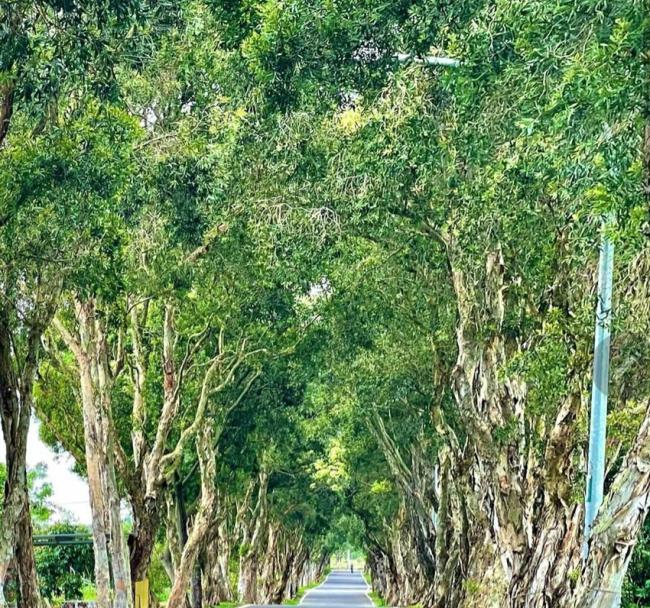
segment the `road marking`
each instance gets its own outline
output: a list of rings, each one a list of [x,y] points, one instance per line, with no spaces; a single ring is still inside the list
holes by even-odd
[[[330,572],[326,577],[324,581],[317,586],[312,588],[305,592],[298,605],[302,605],[305,600],[310,592],[320,587],[325,584],[331,575],[333,571],[330,571]]]
[[[374,608],[376,605],[374,601],[371,597],[369,593],[371,591],[371,587],[368,583],[364,576],[363,577],[367,587],[365,593],[367,597],[370,602],[370,605]]]

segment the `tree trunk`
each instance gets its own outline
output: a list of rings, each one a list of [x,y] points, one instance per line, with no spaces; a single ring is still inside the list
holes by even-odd
[[[103,479],[106,473],[106,457],[103,437],[100,431],[99,414],[96,407],[92,387],[92,381],[88,362],[84,360],[80,364],[81,385],[86,459],[86,468],[89,490],[89,499],[92,516],[92,529],[94,553],[95,584],[97,597],[97,608],[111,608],[111,593],[109,555],[107,539],[108,533],[108,511],[105,500]]]
[[[247,554],[240,557],[240,561],[238,581],[238,593],[240,601],[246,603],[252,603],[256,602],[258,589],[257,582],[258,560],[256,555],[252,552],[248,552]]]
[[[199,461],[201,476],[201,498],[191,531],[182,552],[180,563],[176,569],[174,580],[168,603],[168,608],[180,608],[184,607],[191,575],[194,569],[201,544],[208,532],[213,511],[216,505],[216,457],[214,441],[214,430],[212,424],[205,424],[199,432],[197,440],[197,454]]]
[[[209,606],[217,605],[223,602],[229,602],[233,600],[234,595],[231,587],[229,573],[230,543],[228,537],[228,531],[224,520],[216,527],[216,532],[205,548],[202,561],[204,565],[203,573],[204,591],[204,602]]]
[[[645,417],[634,444],[613,484],[594,524],[589,550],[589,556],[577,588],[573,605],[577,608],[605,608],[620,606],[623,581],[638,537],[650,509],[650,402],[648,402]]]
[[[18,608],[34,608],[41,605],[41,601],[37,581],[37,575],[34,554],[31,516],[29,507],[28,496],[24,495],[25,503],[21,518],[18,524],[16,552],[16,561],[20,584],[20,600],[18,604]]]
[[[12,355],[11,332],[7,312],[3,307],[0,311],[0,418],[6,453],[6,475],[0,531],[0,606],[6,605],[4,594],[4,586],[10,563],[15,556],[19,561],[21,586],[32,606],[40,605],[31,538],[31,528],[26,467],[27,440],[31,416],[33,382],[38,360],[39,344],[43,325],[36,324],[29,328],[24,366],[20,372],[16,371]],[[21,546],[19,556],[15,550],[19,541]]]
[[[95,582],[98,608],[111,608],[111,571],[114,587],[114,608],[129,608],[133,603],[127,554],[125,548],[121,524],[120,503],[115,473],[114,454],[117,447],[111,425],[111,392],[114,378],[109,363],[105,329],[96,309],[93,299],[76,303],[78,335],[74,337],[59,320],[54,321],[62,337],[76,358],[79,371],[84,429],[86,465],[89,487],[95,560]]]
[[[192,608],[202,608],[203,604],[203,599],[202,578],[201,569],[198,563],[199,561],[199,556],[197,555],[196,563],[192,572],[190,588],[191,586],[191,604]]]
[[[156,541],[156,535],[160,521],[160,506],[157,500],[149,497],[140,496],[131,498],[131,503],[133,511],[133,528],[128,538],[128,543],[130,559],[131,584],[146,579]]]
[[[255,603],[258,595],[258,580],[259,552],[264,540],[267,520],[267,496],[269,476],[267,470],[262,470],[259,476],[258,495],[256,506],[248,522],[240,522],[243,533],[240,539],[242,550],[240,557],[238,584],[238,595],[241,602],[248,603]]]
[[[112,433],[108,432],[108,443],[106,488],[105,492],[108,499],[110,529],[109,548],[113,575],[114,597],[113,602],[114,608],[130,608],[133,604],[133,594],[129,569],[128,548],[126,544],[121,524],[120,501],[115,474]]]

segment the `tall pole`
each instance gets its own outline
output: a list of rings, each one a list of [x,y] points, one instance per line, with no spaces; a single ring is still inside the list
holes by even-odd
[[[605,232],[602,237],[599,262],[598,295],[596,318],[592,389],[588,462],[585,505],[585,520],[582,556],[586,561],[589,551],[589,542],[593,524],[603,500],[604,485],[608,388],[609,382],[609,364],[612,311],[611,305],[612,295],[614,244]],[[606,229],[610,224],[610,220],[604,224]]]

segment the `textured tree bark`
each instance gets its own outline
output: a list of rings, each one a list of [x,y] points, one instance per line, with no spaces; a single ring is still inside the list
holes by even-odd
[[[191,577],[191,604],[192,608],[202,608],[203,604],[203,597],[202,578],[201,569],[198,563],[194,567]],[[199,560],[197,554],[197,563]]]
[[[257,502],[250,519],[240,521],[241,536],[240,545],[243,549],[240,556],[238,583],[238,595],[241,602],[248,603],[255,603],[258,596],[258,581],[259,551],[264,542],[267,520],[267,496],[269,476],[267,471],[263,470],[259,476],[258,495]]]
[[[386,601],[390,605],[400,605],[402,596],[399,578],[396,571],[394,561],[390,553],[385,551],[377,545],[374,545],[369,552],[369,568],[371,572],[373,586],[373,590],[380,594]]]
[[[129,608],[133,603],[128,564],[121,527],[120,504],[115,474],[114,452],[117,447],[112,429],[111,412],[111,393],[114,374],[109,362],[105,330],[97,314],[95,302],[91,300],[75,303],[79,335],[73,336],[58,319],[54,324],[76,359],[79,370],[84,428],[86,462],[91,510],[93,518],[92,527],[95,558],[95,580],[98,608]],[[114,594],[111,594],[111,571],[113,580]]]
[[[223,602],[233,601],[234,595],[230,584],[229,567],[229,560],[231,552],[229,533],[225,519],[221,519],[217,524],[212,526],[213,536],[205,548],[202,560],[203,564],[204,600],[208,606],[217,605]]]
[[[176,481],[172,492],[168,492],[166,496],[167,510],[166,526],[167,558],[164,562],[172,587],[175,581],[177,571],[180,566],[182,551],[187,541],[187,519],[183,503],[184,499],[182,489],[182,485],[177,475],[175,475]],[[190,608],[189,599],[186,595],[185,602],[186,608]]]
[[[247,554],[240,557],[240,561],[238,581],[238,594],[241,602],[251,603],[256,602],[258,590],[257,581],[258,562],[257,555],[252,552],[248,552]]]
[[[300,586],[304,586],[316,581],[320,578],[319,569],[318,565],[309,560],[309,552],[302,546],[303,542],[301,538],[300,544],[300,548],[294,558],[286,585],[284,591],[283,599],[294,599]]]
[[[100,425],[98,408],[96,407],[89,362],[84,356],[79,363],[80,371],[86,457],[86,467],[89,489],[89,496],[92,515],[92,526],[95,566],[95,581],[98,608],[111,608],[111,596],[109,555],[107,539],[108,531],[108,511],[105,500],[103,479],[106,473],[106,455],[104,451],[106,445]]]
[[[288,533],[281,529],[280,524],[276,523],[269,526],[260,577],[259,591],[260,601],[265,604],[280,604],[287,596],[287,590],[294,565],[299,558],[304,563],[302,538],[294,532]]]
[[[613,484],[608,496],[599,513],[593,530],[588,559],[578,585],[572,605],[578,608],[607,608],[620,605],[623,580],[639,534],[650,509],[650,402],[648,402],[645,417],[634,444]]]
[[[502,330],[505,308],[504,262],[498,246],[487,258],[482,279],[468,278],[456,263],[450,243],[450,274],[457,300],[457,363],[451,375],[454,401],[463,421],[465,434],[461,438],[445,420],[443,410],[434,408],[433,421],[442,444],[438,449],[431,488],[420,480],[432,478],[418,473],[417,458],[408,463],[379,420],[371,428],[404,497],[406,511],[397,522],[391,522],[389,540],[378,544],[369,563],[376,579],[374,584],[389,602],[399,605],[419,600],[426,607],[477,607],[548,608],[570,604],[576,574],[579,570],[582,507],[574,501],[572,484],[582,460],[575,430],[581,406],[581,382],[570,379],[570,394],[560,403],[554,419],[540,421],[534,427],[525,415],[527,388],[521,381],[504,373],[508,362],[521,346],[508,343]],[[580,378],[580,365],[575,365],[575,377]]]
[[[133,605],[133,593],[129,566],[128,549],[123,535],[120,508],[120,501],[115,474],[114,457],[114,442],[110,431],[108,435],[106,493],[108,501],[110,529],[109,546],[113,576],[114,592],[113,604],[115,608],[128,608]]]
[[[0,606],[5,605],[4,586],[7,573],[11,562],[14,557],[18,560],[21,589],[32,606],[40,606],[32,544],[26,466],[27,439],[32,409],[33,383],[38,361],[40,337],[51,315],[46,309],[43,320],[34,322],[27,330],[27,336],[24,362],[19,372],[16,368],[12,353],[12,335],[8,313],[4,308],[0,308],[0,418],[6,453],[6,469],[7,475],[4,491],[2,517],[0,523]],[[16,551],[17,543],[21,544],[20,551]]]
[[[197,453],[199,461],[201,476],[201,497],[199,507],[192,528],[182,552],[180,563],[176,569],[174,581],[168,602],[168,608],[183,608],[192,572],[194,568],[201,544],[208,532],[213,511],[216,505],[216,452],[214,442],[214,431],[211,424],[205,424],[199,431],[197,442]]]
[[[5,484],[2,517],[2,525],[0,529],[0,606],[6,605],[3,591],[6,578],[13,557],[16,545],[19,523],[24,514],[27,502],[26,455],[26,446],[29,423],[29,414],[21,411],[21,407],[18,401],[18,392],[12,384],[6,383],[4,379],[8,370],[5,365],[9,360],[0,360],[0,364],[4,369],[0,370],[3,377],[0,381],[3,394],[2,410],[3,432],[6,447],[7,459],[7,478]]]
[[[25,503],[21,518],[18,524],[16,551],[16,560],[20,585],[20,598],[18,604],[18,608],[34,608],[41,605],[36,567],[34,556],[32,526],[28,495],[24,496]]]
[[[159,500],[152,500],[139,494],[135,497],[132,493],[133,528],[128,538],[128,543],[130,558],[131,583],[146,579],[156,540],[156,533],[161,519],[160,514],[161,510]]]

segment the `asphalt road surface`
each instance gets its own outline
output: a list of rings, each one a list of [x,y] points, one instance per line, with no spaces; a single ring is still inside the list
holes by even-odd
[[[352,573],[341,571],[333,571],[321,585],[308,591],[299,605],[311,608],[368,608],[374,606],[367,594],[368,586],[360,573]],[[265,606],[254,606],[253,608],[268,608]]]

